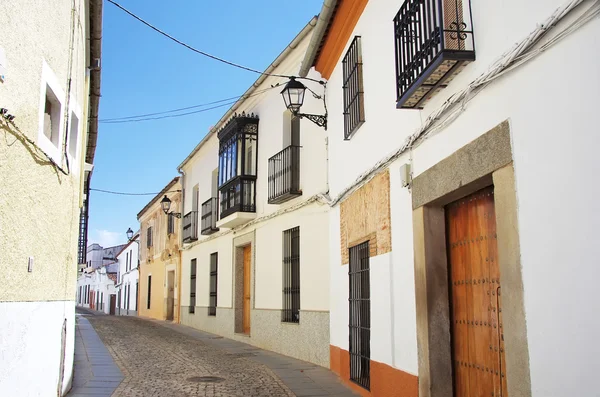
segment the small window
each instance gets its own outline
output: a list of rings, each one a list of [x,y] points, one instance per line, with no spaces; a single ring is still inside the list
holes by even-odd
[[[209,309],[208,316],[216,316],[217,302],[217,293],[218,271],[218,253],[212,253],[210,257],[210,281],[209,304]]]
[[[71,114],[71,118],[69,132],[69,153],[72,158],[75,159],[77,154],[77,146],[79,130],[79,120],[73,111]]]
[[[191,262],[190,277],[190,298],[189,313],[195,313],[196,299],[196,278],[197,264],[197,260],[192,258]]]
[[[174,234],[175,225],[174,218],[173,214],[169,214],[168,217],[168,221],[167,234],[169,235]]]
[[[299,323],[300,301],[300,254],[299,250],[300,244],[300,237],[299,226],[283,232],[283,299],[282,322]]]
[[[126,255],[126,261],[125,265],[126,265],[125,269],[126,273],[129,269],[129,252],[127,252]]]
[[[56,95],[50,86],[47,83],[46,89],[44,113],[43,128],[44,135],[51,141],[54,146],[58,148],[60,143],[60,119],[62,111],[62,107],[60,102]]]
[[[152,235],[152,228],[150,225],[147,229],[147,247],[149,248],[153,246]]]
[[[151,284],[152,277],[150,274],[148,277],[148,286],[147,303],[147,309],[150,309],[151,303],[151,290],[152,282]]]
[[[362,60],[361,37],[356,35],[343,60],[343,80],[344,116],[344,138],[348,140],[365,121],[364,106],[364,101]]]

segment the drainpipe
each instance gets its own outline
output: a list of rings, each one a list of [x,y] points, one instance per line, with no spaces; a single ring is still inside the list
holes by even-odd
[[[306,77],[313,64],[315,58],[320,46],[322,38],[324,37],[334,10],[339,0],[324,0],[323,5],[310,41],[302,64],[299,73],[299,77]]]

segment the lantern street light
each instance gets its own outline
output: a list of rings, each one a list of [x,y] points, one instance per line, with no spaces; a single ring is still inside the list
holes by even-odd
[[[139,247],[139,241],[138,239],[134,239],[134,232],[131,228],[127,228],[129,229],[126,231],[127,238],[129,242],[136,242],[138,245]]]
[[[308,119],[319,126],[327,129],[327,114],[323,115],[319,115],[299,113],[300,109],[303,104],[305,95],[306,87],[304,84],[294,78],[296,77],[290,77],[290,80],[281,92],[286,108],[295,116]],[[313,93],[318,99],[319,97]]]
[[[171,200],[165,195],[163,199],[161,201],[161,205],[162,209],[166,215],[170,215],[174,216],[179,219],[181,218],[181,213],[170,212]]]

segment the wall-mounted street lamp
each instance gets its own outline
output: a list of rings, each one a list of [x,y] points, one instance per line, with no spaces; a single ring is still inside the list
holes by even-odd
[[[181,218],[181,213],[170,212],[171,200],[165,195],[163,199],[161,201],[161,205],[162,209],[166,215],[171,215],[179,219]]]
[[[303,83],[295,79],[295,77],[290,77],[290,80],[281,92],[286,108],[295,116],[308,119],[319,126],[327,129],[327,113],[324,115],[319,115],[300,113],[300,109],[304,102],[305,92],[307,88]],[[320,99],[321,97],[313,93],[315,97]]]
[[[134,235],[133,229],[129,228],[128,229],[126,232],[127,237],[129,242],[133,242],[137,243],[138,247],[138,257],[137,264],[139,269],[140,260],[139,256],[140,254],[140,250],[139,245],[140,247],[140,243],[139,239],[133,239]]]
[[[129,242],[134,241],[139,244],[139,240],[133,240],[134,233],[132,229],[130,228],[128,228],[128,230],[126,232],[127,237]]]

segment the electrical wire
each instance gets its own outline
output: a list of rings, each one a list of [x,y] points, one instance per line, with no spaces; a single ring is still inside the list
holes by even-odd
[[[181,108],[152,113],[143,114],[128,116],[118,117],[112,118],[100,119],[99,122],[119,121],[123,120],[139,118],[152,116],[173,113],[181,111],[193,109],[197,108],[216,104],[241,98],[244,95],[240,95],[231,97],[219,100],[201,104],[189,106]],[[265,89],[264,92],[269,89]]]
[[[120,192],[107,190],[91,188],[88,190],[93,191],[95,191],[103,193],[116,195],[133,196],[142,196],[151,195],[155,196],[161,193],[161,192],[136,193],[126,192]],[[171,191],[163,192],[164,193],[172,193],[181,192],[181,190],[173,190],[175,191]]]
[[[258,91],[246,97],[243,95],[234,100],[214,106],[194,111],[170,115],[164,115],[155,117],[133,118],[134,116],[130,116],[122,118],[106,119],[100,120],[99,123],[108,124],[115,124],[136,122],[156,120],[179,117],[201,113],[223,107],[235,104],[241,98],[247,99],[256,96],[260,95],[281,85],[281,83],[278,83],[266,89]],[[172,111],[158,112],[155,114],[161,114],[178,111],[173,109]],[[196,107],[205,106],[209,104],[204,104],[202,105],[196,105]],[[229,99],[217,101],[213,103],[218,103]]]
[[[260,75],[264,75],[268,76],[290,78],[291,76],[276,74],[271,74],[238,64],[210,54],[195,48],[190,45],[183,42],[151,24],[113,0],[106,0],[110,3],[114,5],[135,19],[157,32],[182,46],[183,46],[192,51],[199,54],[225,64],[244,70],[252,72]]]

